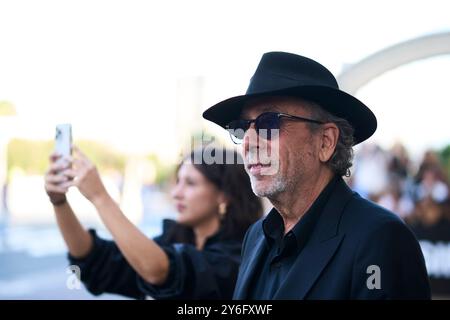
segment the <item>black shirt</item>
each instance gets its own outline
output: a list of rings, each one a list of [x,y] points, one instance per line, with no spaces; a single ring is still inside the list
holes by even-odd
[[[309,209],[291,230],[284,235],[284,222],[279,212],[274,208],[269,212],[262,224],[263,231],[266,241],[266,245],[261,262],[258,266],[250,285],[249,296],[250,299],[256,299],[267,300],[272,299],[276,292],[280,287],[286,277],[297,257],[305,246],[336,183],[337,179],[335,176],[327,185]]]

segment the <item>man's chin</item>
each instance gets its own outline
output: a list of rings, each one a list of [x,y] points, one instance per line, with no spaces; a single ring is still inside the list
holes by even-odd
[[[272,197],[277,194],[281,191],[279,187],[280,186],[277,186],[272,182],[257,180],[253,180],[252,178],[252,184],[251,182],[253,192],[259,197]]]
[[[260,197],[266,197],[268,198],[273,197],[285,190],[285,184],[281,180],[277,179],[273,179],[273,177],[265,176],[259,176],[257,177],[251,177],[251,182],[253,193]]]

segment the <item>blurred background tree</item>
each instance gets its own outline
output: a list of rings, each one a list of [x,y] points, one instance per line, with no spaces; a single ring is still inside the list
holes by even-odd
[[[448,177],[450,177],[450,145],[448,145],[445,147],[439,152],[442,163],[446,170],[447,176]]]
[[[14,168],[20,168],[26,174],[44,174],[48,167],[49,156],[54,149],[54,140],[40,140],[12,139],[9,143],[7,149],[8,177]],[[107,145],[97,141],[87,140],[79,140],[74,142],[97,166],[100,172],[111,170],[115,170],[123,174],[125,169],[127,159],[127,155]],[[155,183],[161,186],[165,186],[174,176],[174,165],[165,163],[155,154],[148,154],[146,157],[153,165],[156,171]]]
[[[20,168],[27,174],[44,174],[48,166],[49,156],[54,149],[54,140],[38,140],[16,139],[12,139],[8,145],[8,174],[14,168]],[[100,171],[113,169],[123,173],[126,161],[126,155],[116,150],[105,144],[96,141],[86,140],[79,140],[74,142],[98,167]]]

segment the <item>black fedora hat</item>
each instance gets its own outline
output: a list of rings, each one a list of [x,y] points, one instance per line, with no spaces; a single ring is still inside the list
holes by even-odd
[[[376,117],[368,107],[356,98],[339,89],[336,79],[329,70],[314,60],[302,56],[284,52],[269,52],[264,54],[250,82],[246,94],[230,98],[216,104],[205,111],[203,117],[225,128],[228,123],[239,118],[243,107],[251,99],[267,96],[295,96],[316,102],[333,115],[346,119],[354,127],[354,145],[367,139],[375,132],[377,125]]]

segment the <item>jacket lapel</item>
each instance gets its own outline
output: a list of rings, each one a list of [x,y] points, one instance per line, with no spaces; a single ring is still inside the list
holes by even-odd
[[[307,246],[301,253],[292,267],[285,280],[274,296],[274,299],[304,299],[309,290],[313,285],[338,248],[344,236],[342,235],[328,240],[324,242],[313,245]]]
[[[239,276],[237,280],[237,284],[234,295],[233,299],[239,299],[239,300],[248,298],[247,293],[248,287],[254,275],[255,270],[260,260],[263,255],[263,251],[266,245],[264,236],[261,230],[257,236],[255,243],[250,243],[247,245],[255,247],[250,249],[250,256],[242,266],[242,272],[239,272]]]
[[[304,299],[308,292],[317,280],[322,272],[337,250],[345,235],[338,233],[339,222],[345,206],[352,197],[353,193],[348,187],[342,179],[339,179],[336,186],[327,203],[308,243],[297,258],[283,283],[274,295],[274,299]]]

